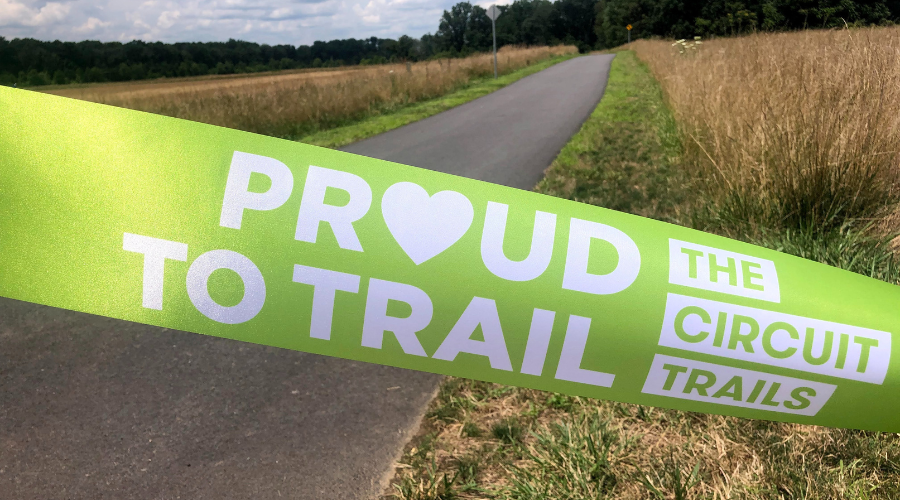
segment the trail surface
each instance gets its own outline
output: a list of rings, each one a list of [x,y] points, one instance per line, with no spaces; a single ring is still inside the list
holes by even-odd
[[[486,96],[428,118],[345,147],[344,151],[529,190],[542,178],[543,172],[595,108],[605,88],[612,55],[597,55],[572,59],[525,78]]]
[[[170,330],[0,298],[0,499],[179,499],[363,499],[377,497],[402,447],[414,431],[440,379],[435,375],[325,357]],[[450,111],[347,147],[348,151],[530,190],[602,96],[612,56],[590,56],[567,61]]]

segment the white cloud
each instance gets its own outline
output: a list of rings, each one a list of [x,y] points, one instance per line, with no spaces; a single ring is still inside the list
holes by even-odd
[[[110,26],[113,23],[102,21],[95,17],[89,17],[85,23],[78,27],[72,30],[78,33],[90,33],[94,31],[98,28]]]
[[[284,7],[282,8],[278,8],[272,11],[269,17],[275,19],[283,18],[284,17],[289,17],[295,13],[294,8]]]
[[[134,39],[169,42],[184,41],[222,41],[232,38],[271,44],[310,44],[314,41],[341,38],[396,38],[404,34],[417,37],[436,30],[441,13],[458,0],[112,0],[0,0],[0,35],[8,38],[29,37],[47,40],[82,40],[87,38],[108,41],[126,41]],[[511,0],[494,0],[503,4]]]
[[[65,19],[69,12],[71,7],[70,5],[56,2],[48,2],[38,7],[31,7],[20,1],[14,0],[0,0],[0,26],[41,27],[56,23]]]
[[[6,0],[0,0],[0,26],[15,24],[23,24],[23,22],[34,17],[35,13],[30,9],[24,5],[17,2]]]
[[[177,19],[181,16],[181,12],[177,11],[164,11],[159,17],[157,21],[157,26],[164,30],[171,28],[175,23]]]
[[[70,5],[53,2],[49,2],[43,6],[33,20],[34,26],[41,26],[56,23],[66,18],[70,10]]]

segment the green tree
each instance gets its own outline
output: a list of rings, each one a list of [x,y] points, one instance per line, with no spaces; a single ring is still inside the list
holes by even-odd
[[[442,15],[436,35],[441,41],[443,50],[450,50],[458,53],[462,51],[465,46],[466,39],[465,35],[468,30],[470,18],[472,14],[473,7],[468,1],[455,4],[449,11],[445,10]]]
[[[490,19],[487,15],[486,10],[479,6],[473,6],[466,29],[465,36],[465,45],[473,51],[486,51],[491,50],[493,45],[492,30],[492,24]]]
[[[522,19],[517,43],[527,45],[550,45],[559,43],[557,36],[564,27],[559,11],[552,2],[545,0],[534,0],[530,2],[528,17]]]
[[[595,12],[595,0],[558,0],[554,5],[558,18],[555,28],[557,39],[574,41],[581,52],[587,52],[595,47],[597,40],[597,36],[594,30]]]
[[[463,55],[492,48],[491,24],[483,8],[461,1],[442,13],[436,32],[416,39],[406,35],[396,40],[376,38],[317,41],[310,45],[267,45],[232,39],[226,42],[172,43],[133,41],[125,43],[91,41],[71,42],[0,38],[0,73],[5,81],[24,85],[45,83],[137,80],[149,78],[258,71],[404,60],[420,60],[436,56]],[[496,23],[498,45],[550,45],[558,43],[576,44],[581,51],[621,45],[627,40],[626,24],[633,25],[632,38],[656,36],[680,38],[733,35],[761,30],[771,31],[899,23],[900,19],[900,0],[515,0],[512,4],[500,7],[501,14]]]

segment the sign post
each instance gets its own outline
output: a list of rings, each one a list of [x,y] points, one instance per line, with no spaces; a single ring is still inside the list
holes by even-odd
[[[497,52],[496,33],[496,29],[495,22],[497,18],[500,14],[500,9],[495,5],[493,5],[486,10],[488,16],[492,22],[493,47],[494,65],[494,76],[496,80],[498,76],[497,61]]]
[[[632,25],[628,24],[626,28],[628,33],[628,42],[630,45],[631,39],[631,35]]]

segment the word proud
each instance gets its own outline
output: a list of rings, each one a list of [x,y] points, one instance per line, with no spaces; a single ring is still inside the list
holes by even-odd
[[[455,191],[441,191],[431,196],[421,187],[411,182],[400,182],[389,187],[381,198],[381,211],[386,227],[401,248],[416,266],[437,256],[456,243],[470,229],[475,210],[467,197]],[[571,217],[565,269],[561,284],[563,289],[601,295],[618,293],[632,284],[640,271],[640,252],[632,239],[619,229],[600,223]],[[326,226],[332,231],[341,249],[365,252],[353,225],[369,213],[373,200],[372,189],[363,178],[348,172],[310,166],[304,183],[294,239],[316,244],[321,227]],[[225,189],[220,221],[221,227],[241,229],[244,211],[249,210],[268,211],[282,206],[291,196],[294,183],[293,173],[284,163],[271,158],[239,152],[234,152]],[[513,261],[507,258],[503,248],[509,206],[501,203],[487,202],[480,252],[484,267],[497,278],[518,282],[534,280],[545,272],[551,261],[557,228],[557,215],[536,210],[529,254],[523,261]],[[603,275],[588,273],[590,246],[593,239],[607,241],[619,255],[615,270]],[[249,191],[250,179],[253,174],[263,175],[271,180],[271,187],[263,193]],[[341,206],[325,203],[328,190],[343,191],[350,199]]]

